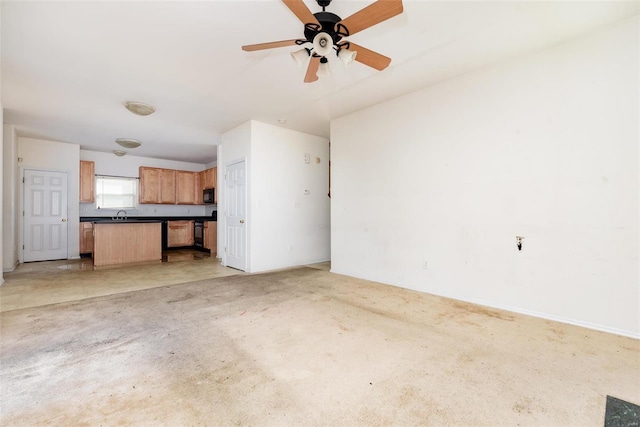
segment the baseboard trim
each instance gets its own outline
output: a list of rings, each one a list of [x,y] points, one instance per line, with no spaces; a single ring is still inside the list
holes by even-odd
[[[579,321],[572,319],[540,312],[507,306],[497,305],[481,301],[467,301],[469,302],[489,307],[526,315],[576,326],[583,327],[589,329],[623,336],[636,339],[640,339],[640,332],[636,332],[619,329],[592,323]]]
[[[491,308],[503,310],[515,313],[553,321],[581,327],[588,329],[617,335],[635,339],[640,339],[640,331],[633,331],[614,328],[603,325],[580,321],[533,310],[529,310],[511,306],[498,304],[482,300],[466,299],[456,295],[446,294],[439,294],[411,287],[390,283],[386,283],[376,279],[361,277],[348,273],[341,273],[334,270],[333,265],[330,272],[336,274],[340,274],[361,279],[412,290],[455,300],[479,305]]]

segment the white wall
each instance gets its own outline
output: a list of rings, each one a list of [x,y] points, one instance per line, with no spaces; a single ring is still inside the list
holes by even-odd
[[[218,153],[219,211],[218,222],[219,248],[223,248],[225,243],[224,192],[224,175],[226,166],[230,163],[245,159],[247,168],[247,189],[248,203],[246,227],[248,252],[246,272],[262,271],[328,260],[330,256],[330,211],[328,194],[328,143],[326,139],[250,120],[223,135]],[[304,162],[304,153],[310,154],[310,164]],[[220,249],[219,253],[224,260],[224,250]],[[320,163],[315,162],[316,157],[320,159]],[[308,190],[309,194],[305,195],[303,190]]]
[[[18,149],[17,156],[23,160],[18,163],[21,178],[25,169],[39,169],[66,172],[68,177],[68,210],[67,214],[68,222],[68,258],[79,258],[79,252],[79,145],[29,138],[18,137]],[[20,194],[22,194],[22,183],[20,179],[17,185],[18,191],[19,209],[22,210],[22,202]],[[21,219],[18,227],[22,227]]]
[[[252,125],[251,152],[253,178],[250,195],[250,205],[252,230],[251,271],[260,271],[330,260],[330,204],[328,194],[328,170],[329,148],[327,139],[254,121]],[[305,163],[304,153],[309,154],[310,163]]]
[[[17,216],[18,210],[17,187],[19,172],[17,165],[17,137],[15,129],[12,125],[4,124],[3,129],[3,198],[2,221],[3,271],[13,271],[18,262],[18,225]]]
[[[4,153],[4,128],[1,136],[0,136],[3,148],[0,152],[0,164],[3,164],[3,170],[0,174],[0,199],[3,203],[3,209],[0,210],[0,224],[2,224],[2,227],[0,227],[0,239],[3,243],[0,247],[0,259],[2,259],[4,265],[4,246],[4,217],[3,215],[5,203],[4,194]],[[3,108],[0,102],[0,122],[2,122],[3,116]],[[4,283],[3,273],[4,269],[0,273],[0,286]]]
[[[108,175],[132,177],[139,177],[139,166],[145,166],[190,171],[202,171],[208,167],[204,164],[200,164],[133,156],[129,155],[118,157],[113,154],[86,150],[80,150],[80,160],[95,161],[95,174],[100,175]],[[127,210],[127,216],[208,216],[215,207],[210,206],[170,205],[141,204],[134,210]],[[80,216],[112,216],[115,212],[111,210],[97,209],[95,203],[80,203]]]
[[[218,201],[218,255],[222,260],[224,266],[226,262],[224,249],[226,236],[225,231],[226,223],[224,214],[225,208],[225,183],[224,179],[225,169],[228,164],[243,160],[246,162],[246,185],[247,197],[252,188],[251,173],[251,121],[244,123],[225,133],[221,137],[221,143],[218,148],[217,159],[217,189],[218,193],[217,197]],[[247,247],[251,248],[251,234],[252,224],[251,211],[248,215],[245,229],[247,242]],[[247,267],[244,271],[249,271],[250,261],[250,253],[247,253]]]
[[[426,89],[332,121],[332,271],[468,301],[499,307],[640,338],[639,241],[639,113],[638,18],[634,17],[596,34],[452,79]],[[522,252],[516,249],[516,235],[525,236]]]

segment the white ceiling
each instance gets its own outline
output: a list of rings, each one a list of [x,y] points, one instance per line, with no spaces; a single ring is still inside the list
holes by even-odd
[[[303,83],[305,69],[299,70],[289,55],[296,46],[253,52],[242,52],[241,45],[302,37],[303,25],[280,0],[172,2],[162,1],[42,1],[1,1],[2,102],[5,122],[15,125],[20,135],[80,144],[83,149],[108,152],[120,148],[113,140],[123,137],[142,140],[143,146],[128,152],[132,155],[204,163],[215,161],[215,146],[223,133],[251,119],[325,137],[329,137],[329,120],[518,54],[553,45],[639,13],[639,1],[436,1],[404,0],[404,13],[355,35],[348,39],[392,58],[390,67],[380,72],[356,62],[347,70],[336,58],[329,58],[333,75],[310,84]],[[345,18],[372,1],[334,0],[327,10]],[[155,105],[157,113],[146,117],[134,116],[122,106],[130,99]],[[312,12],[321,11],[314,0],[304,0]]]

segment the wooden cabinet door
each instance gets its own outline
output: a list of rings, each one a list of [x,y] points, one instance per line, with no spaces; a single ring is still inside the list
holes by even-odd
[[[80,203],[93,203],[94,201],[95,171],[95,163],[92,161],[80,161]]]
[[[179,221],[168,221],[167,246],[170,247],[193,246],[194,242],[194,220],[181,220]]]
[[[89,253],[93,253],[93,223],[89,222],[80,222],[80,254]]]
[[[204,221],[204,247],[210,250],[212,256],[217,256],[217,221]]]
[[[177,204],[197,204],[196,193],[198,185],[197,184],[197,179],[198,173],[185,171],[176,171],[176,182]]]
[[[160,170],[161,169],[141,166],[139,169],[139,180],[140,178],[139,187],[140,189],[139,200],[141,204],[148,203],[159,203],[160,197],[159,198],[160,184]]]
[[[204,181],[203,185],[203,189],[210,189],[215,188],[215,181],[214,168],[210,168],[212,169],[207,169],[202,172]]]
[[[160,169],[160,178],[159,203],[164,204],[176,204],[176,171],[168,169]]]
[[[194,173],[196,182],[195,188],[195,192],[194,196],[195,204],[201,205],[205,204],[203,202],[203,187],[202,172],[196,172],[198,173]]]

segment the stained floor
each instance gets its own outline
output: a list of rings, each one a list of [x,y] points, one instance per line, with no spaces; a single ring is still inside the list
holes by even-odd
[[[28,264],[5,276],[6,282],[0,289],[1,324],[0,381],[0,425],[356,425],[603,426],[608,395],[636,403],[640,401],[640,341],[330,273],[328,263],[261,274],[246,274],[221,266],[217,260],[189,253],[174,253],[165,262],[95,270],[78,261]]]

